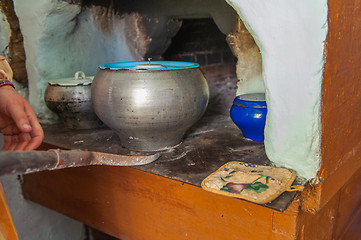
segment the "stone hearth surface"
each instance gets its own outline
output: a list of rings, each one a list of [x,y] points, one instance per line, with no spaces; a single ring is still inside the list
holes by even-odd
[[[231,161],[239,161],[262,165],[272,165],[265,153],[263,142],[257,142],[248,140],[243,137],[241,131],[236,127],[228,116],[220,114],[215,114],[209,109],[201,120],[189,130],[181,144],[165,151],[160,152],[162,156],[154,162],[146,165],[133,167],[146,172],[200,187],[201,181],[224,164]],[[121,146],[119,139],[111,129],[105,128],[86,130],[64,130],[64,127],[60,125],[49,125],[44,127],[45,133],[45,143],[61,148],[68,149],[77,149],[127,155],[136,155],[153,154],[151,153],[137,152],[131,151]],[[280,197],[264,206],[280,211],[285,210],[292,201],[297,192],[285,192]],[[299,184],[301,180],[296,179],[295,183]]]

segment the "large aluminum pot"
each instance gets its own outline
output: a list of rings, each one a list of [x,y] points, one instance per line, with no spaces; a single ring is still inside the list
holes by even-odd
[[[101,65],[93,81],[91,94],[94,109],[99,118],[109,127],[115,131],[120,138],[120,144],[129,149],[139,151],[154,151],[167,149],[181,143],[185,132],[205,113],[209,98],[209,90],[207,82],[199,68],[199,64],[187,62],[169,61],[135,61],[129,62],[112,63]]]
[[[49,82],[44,95],[44,99],[47,106],[50,110],[56,113],[66,128],[75,129],[87,129],[98,128],[104,125],[94,112],[91,101],[91,86],[93,77],[86,77],[83,72],[80,71],[75,73],[74,78],[57,79]]]

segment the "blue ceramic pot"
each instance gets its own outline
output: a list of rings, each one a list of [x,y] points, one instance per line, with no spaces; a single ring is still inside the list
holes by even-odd
[[[242,132],[245,138],[256,141],[264,141],[264,130],[267,112],[267,107],[264,93],[253,93],[251,94],[246,94],[238,96],[235,98],[232,106],[230,111],[230,115],[232,120]]]

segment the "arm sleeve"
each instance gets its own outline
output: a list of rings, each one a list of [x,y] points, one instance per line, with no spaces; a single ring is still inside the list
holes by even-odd
[[[7,79],[11,81],[12,81],[13,77],[13,72],[10,66],[5,57],[1,56],[0,57],[0,79]]]

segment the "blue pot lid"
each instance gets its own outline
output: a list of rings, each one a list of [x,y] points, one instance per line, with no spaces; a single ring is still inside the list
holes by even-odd
[[[246,107],[264,108],[268,106],[267,105],[265,99],[265,94],[263,93],[253,93],[249,94],[245,94],[237,96],[234,100],[234,104]]]
[[[148,70],[152,71],[159,70],[174,70],[187,69],[198,68],[200,65],[197,63],[190,62],[176,61],[133,61],[129,62],[120,62],[104,64],[99,66],[99,68],[105,70],[105,69],[112,70]]]

